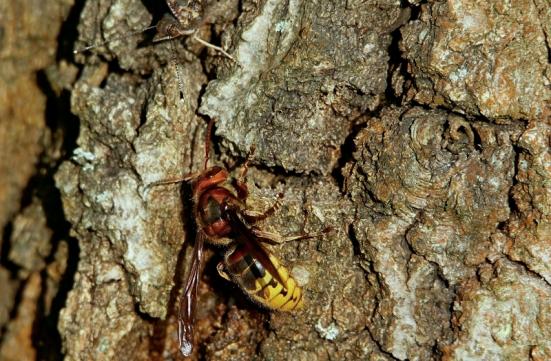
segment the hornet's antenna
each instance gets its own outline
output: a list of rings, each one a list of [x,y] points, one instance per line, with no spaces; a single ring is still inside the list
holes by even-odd
[[[113,37],[113,38],[94,44],[86,46],[82,48],[76,49],[73,52],[73,54],[76,54],[84,52],[95,48],[100,47],[110,42],[120,39],[124,39],[141,34],[152,29],[156,29],[157,27],[155,24],[154,26],[150,26],[143,29],[139,31],[129,33]]]

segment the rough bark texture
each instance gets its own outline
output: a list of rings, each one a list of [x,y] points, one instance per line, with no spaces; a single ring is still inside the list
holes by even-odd
[[[66,62],[54,63],[63,46],[57,38],[73,4],[70,0],[46,1],[36,0],[0,1],[0,205],[0,303],[0,360],[31,360],[61,354],[61,341],[56,324],[66,291],[58,291],[73,283],[65,275],[69,251],[77,245],[68,246],[68,225],[64,219],[59,192],[54,187],[53,174],[71,139],[69,116],[55,113],[59,106],[68,114],[64,101],[68,95],[67,90],[62,90],[74,73]],[[48,74],[54,75],[55,82],[47,83]],[[74,264],[78,255],[73,251]]]
[[[551,9],[547,1],[474,1],[246,0],[204,1],[209,11],[197,35],[229,50],[236,63],[190,38],[152,44],[150,34],[128,35],[157,22],[168,9],[161,1],[111,0],[71,2],[30,0],[0,6],[3,19],[0,35],[1,69],[0,144],[2,148],[0,189],[2,238],[0,253],[0,328],[0,359],[127,360],[177,360],[176,303],[195,235],[187,187],[176,184],[148,187],[156,181],[175,178],[203,169],[207,119],[216,119],[211,162],[233,169],[256,146],[248,176],[251,209],[265,209],[283,192],[282,205],[260,228],[286,236],[332,228],[325,236],[270,247],[305,290],[306,309],[293,314],[269,312],[255,305],[234,285],[220,278],[215,269],[222,250],[210,248],[200,285],[195,360],[545,360],[551,358]],[[107,44],[73,56],[67,49],[107,40]]]

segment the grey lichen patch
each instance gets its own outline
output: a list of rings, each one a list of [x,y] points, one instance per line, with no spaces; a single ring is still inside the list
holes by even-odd
[[[133,299],[130,295],[129,285],[126,279],[125,273],[114,257],[108,241],[93,237],[93,242],[81,242],[81,253],[86,256],[80,260],[73,288],[68,297],[65,307],[60,313],[59,329],[63,337],[66,352],[65,356],[67,360],[103,359],[108,360],[120,358],[131,346],[134,359],[147,360],[147,343],[142,342],[147,333],[147,325],[136,313]]]
[[[454,318],[462,324],[457,338],[445,352],[448,358],[457,360],[472,359],[516,360],[525,359],[549,359],[551,355],[551,346],[548,342],[551,338],[551,324],[548,319],[551,311],[551,291],[548,285],[539,278],[524,271],[521,266],[512,263],[504,259],[499,259],[493,266],[489,266],[492,277],[485,282],[480,283],[473,280],[464,285],[462,293],[454,305]]]
[[[147,224],[149,216],[146,207],[146,201],[140,193],[140,181],[131,162],[133,158],[132,142],[137,136],[137,128],[139,124],[139,107],[145,94],[136,90],[124,79],[112,78],[104,89],[95,88],[87,85],[77,86],[74,95],[74,112],[80,115],[82,122],[78,149],[73,160],[79,164],[79,194],[85,210],[76,222],[75,229],[81,227],[88,232],[92,231],[100,237],[107,237],[117,251],[129,272],[133,275],[134,287],[140,299],[146,300],[155,295],[154,302],[145,302],[141,307],[147,312],[160,317],[166,312],[163,308],[167,296],[171,272],[167,269],[162,256],[166,251],[162,245],[161,240],[155,239]],[[86,106],[91,103],[99,106]]]
[[[347,186],[356,206],[359,220],[353,225],[365,263],[373,264],[373,268],[387,292],[379,295],[381,307],[373,319],[373,333],[384,349],[401,359],[423,354],[429,357],[433,343],[440,342],[443,347],[450,339],[450,331],[446,326],[452,294],[447,284],[456,284],[475,274],[476,268],[485,258],[500,253],[502,249],[493,245],[490,237],[500,222],[507,221],[509,214],[507,190],[512,186],[515,157],[512,141],[518,137],[520,128],[491,126],[485,123],[469,122],[442,111],[429,111],[419,108],[385,110],[380,118],[371,119],[356,140],[355,163],[350,165]],[[417,336],[421,333],[426,337],[422,340]],[[436,318],[440,327],[434,328]],[[479,144],[472,143],[479,138]]]
[[[241,66],[236,66],[227,74],[209,84],[200,111],[218,119],[217,134],[223,136],[232,151],[244,155],[255,143],[259,160],[269,166],[280,166],[291,171],[330,173],[340,155],[340,148],[351,126],[351,122],[367,109],[374,109],[379,103],[379,98],[385,89],[388,56],[386,50],[390,43],[390,36],[384,32],[399,15],[400,9],[396,2],[380,2],[380,7],[368,7],[365,3],[339,1],[305,2],[298,0],[285,1],[269,0],[259,6],[258,16],[252,18],[244,16],[237,33],[241,39],[233,53]]]
[[[447,105],[472,114],[481,114],[489,118],[535,119],[544,116],[551,98],[549,52],[549,26],[551,15],[548,4],[536,1],[507,1],[485,2],[469,1],[439,2],[423,5],[419,19],[408,24],[402,31],[403,36],[402,47],[406,57],[412,63],[412,74],[415,79],[417,90],[412,96],[418,101],[428,104],[445,102]]]

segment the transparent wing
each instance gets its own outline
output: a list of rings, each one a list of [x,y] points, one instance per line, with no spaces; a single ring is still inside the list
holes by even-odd
[[[201,265],[203,256],[204,242],[204,235],[199,231],[196,238],[192,262],[185,284],[185,288],[180,298],[179,306],[178,325],[179,346],[181,353],[185,356],[189,356],[193,350],[194,336],[195,313],[199,281],[201,272]]]
[[[268,242],[260,239],[260,238],[246,222],[240,217],[240,211],[233,207],[229,207],[226,212],[232,222],[232,226],[235,231],[237,231],[238,236],[236,240],[246,252],[250,254],[254,259],[258,260],[263,267],[275,278],[283,285],[286,286],[286,282],[282,278],[276,266],[275,266],[270,258],[270,252],[261,245],[259,241],[263,241],[267,243]]]

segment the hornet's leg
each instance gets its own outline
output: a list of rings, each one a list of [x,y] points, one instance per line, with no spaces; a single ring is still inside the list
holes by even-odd
[[[225,266],[223,262],[219,262],[217,266],[217,270],[220,276],[228,281],[231,281],[230,277],[225,270]]]
[[[238,198],[245,201],[249,193],[246,183],[246,176],[248,169],[249,164],[255,151],[255,145],[252,145],[250,150],[244,163],[241,170],[241,173],[238,178],[233,178],[232,184],[237,191]]]
[[[260,212],[249,210],[243,210],[243,214],[246,221],[252,224],[265,219],[270,216],[274,214],[274,213],[279,207],[281,203],[280,201],[283,197],[283,193],[279,193],[276,200],[269,208],[262,212]]]
[[[274,245],[275,244],[280,244],[292,241],[307,239],[311,239],[321,237],[333,229],[329,227],[318,233],[305,234],[293,236],[289,236],[285,237],[280,235],[276,233],[263,231],[256,228],[252,228],[253,232],[257,238],[258,241]]]

